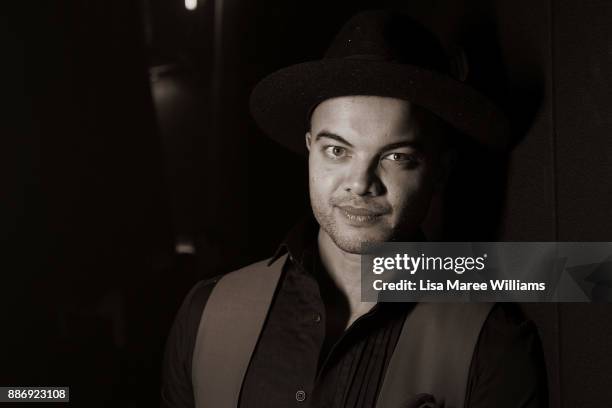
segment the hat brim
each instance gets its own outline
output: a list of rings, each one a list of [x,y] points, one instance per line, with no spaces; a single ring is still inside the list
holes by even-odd
[[[411,65],[380,61],[345,58],[341,59],[326,59],[302,63],[276,71],[259,82],[251,93],[250,104],[251,113],[261,129],[273,139],[291,150],[301,154],[306,152],[304,136],[309,127],[309,112],[317,105],[327,99],[343,96],[358,95],[370,95],[392,97],[407,100],[429,110],[461,132],[494,150],[506,149],[510,139],[510,130],[507,118],[492,102],[469,86],[446,75]]]

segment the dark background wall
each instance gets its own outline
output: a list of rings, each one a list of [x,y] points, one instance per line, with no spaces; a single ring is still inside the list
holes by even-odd
[[[446,235],[456,239],[538,241],[610,241],[612,228],[612,141],[612,112],[606,98],[611,94],[612,53],[609,24],[612,19],[612,4],[604,1],[539,0],[372,2],[362,1],[310,2],[214,0],[200,1],[196,10],[187,12],[182,1],[167,0],[131,1],[110,0],[102,2],[43,2],[3,15],[5,102],[2,121],[3,198],[1,215],[3,235],[2,336],[0,384],[70,384],[75,407],[140,407],[157,405],[159,366],[167,329],[183,295],[198,280],[270,255],[295,219],[308,210],[305,161],[267,140],[250,119],[246,103],[251,87],[263,76],[286,65],[319,57],[341,24],[358,9],[393,6],[404,9],[440,35],[447,47],[462,46],[471,61],[470,80],[507,110],[521,136],[509,160],[478,156],[459,176],[472,190],[451,193],[452,205],[440,211]],[[525,304],[524,308],[539,326],[547,358],[552,407],[606,407],[612,399],[612,358],[607,346],[612,343],[612,309],[609,305]]]

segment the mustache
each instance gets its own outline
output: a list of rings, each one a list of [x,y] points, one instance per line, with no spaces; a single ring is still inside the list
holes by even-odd
[[[365,209],[374,213],[386,213],[391,212],[391,208],[389,205],[375,201],[374,199],[370,199],[359,197],[353,197],[350,196],[346,197],[332,197],[330,200],[330,204],[334,206],[349,206],[362,209]]]

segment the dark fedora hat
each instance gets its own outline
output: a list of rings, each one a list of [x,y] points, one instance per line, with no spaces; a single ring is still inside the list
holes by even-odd
[[[334,97],[354,95],[368,95],[392,97],[407,100],[432,112],[460,132],[496,150],[505,148],[509,142],[510,132],[506,116],[489,100],[471,87],[451,75],[451,60],[436,37],[412,19],[398,12],[386,11],[366,11],[356,15],[347,22],[332,42],[323,59],[290,66],[273,73],[259,82],[251,93],[250,104],[251,113],[262,130],[275,140],[294,151],[305,152],[304,134],[309,128],[309,116],[313,109],[323,101]]]

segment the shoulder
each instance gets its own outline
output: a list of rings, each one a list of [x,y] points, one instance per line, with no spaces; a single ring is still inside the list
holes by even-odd
[[[477,368],[483,369],[495,365],[495,363],[508,357],[508,353],[512,354],[515,358],[528,356],[536,352],[540,345],[538,330],[535,324],[525,316],[518,304],[510,303],[497,303],[493,307],[484,324],[480,334],[476,350],[476,359]]]
[[[256,267],[266,265],[269,260],[263,260],[226,274],[199,281],[195,284],[185,297],[176,315],[166,343],[163,366],[162,387],[162,406],[166,407],[183,406],[193,406],[193,390],[191,382],[192,362],[193,353],[200,323],[204,309],[214,289],[222,279],[233,277],[239,275],[243,272],[252,270]]]
[[[525,316],[519,305],[514,303],[496,303],[492,308],[483,326],[479,341],[480,346],[486,345],[492,347],[507,347],[519,340],[538,336],[535,324]]]
[[[188,293],[184,300],[179,313],[185,313],[191,315],[195,315],[199,318],[213,290],[222,279],[233,278],[237,277],[245,273],[249,273],[254,270],[263,268],[269,265],[275,258],[267,258],[252,263],[236,270],[230,272],[197,282]]]
[[[197,333],[197,328],[203,311],[214,289],[222,279],[233,279],[258,268],[266,266],[270,260],[270,258],[255,262],[233,271],[197,282],[187,294],[177,315],[177,321],[182,320],[186,321],[187,336],[195,341],[195,337]]]
[[[547,393],[547,383],[544,357],[537,326],[527,318],[517,304],[509,303],[498,303],[493,307],[484,324],[474,353],[470,373],[470,407],[492,406],[519,406],[518,400],[530,401],[529,407],[537,407],[544,406]],[[518,405],[512,405],[511,401],[516,402]]]
[[[191,381],[191,357],[201,313],[213,289],[220,277],[216,277],[200,281],[189,291],[177,313],[167,338],[163,361],[162,373],[161,396],[161,407],[193,407],[193,391]]]
[[[198,327],[202,313],[214,289],[222,279],[233,280],[259,269],[265,268],[274,258],[268,258],[250,264],[241,268],[228,273],[197,282],[187,294],[177,315],[175,322],[182,325],[183,334],[189,341],[192,346],[196,336]]]
[[[190,371],[190,357],[202,312],[214,288],[223,275],[218,276],[197,282],[191,289],[185,297],[176,315],[169,335],[167,340],[166,349],[167,357],[170,357],[172,363],[180,363],[188,371]]]
[[[190,321],[197,319],[199,322],[199,317],[213,290],[216,285],[224,275],[219,275],[208,279],[197,282],[187,294],[177,315],[177,318],[182,317]]]

